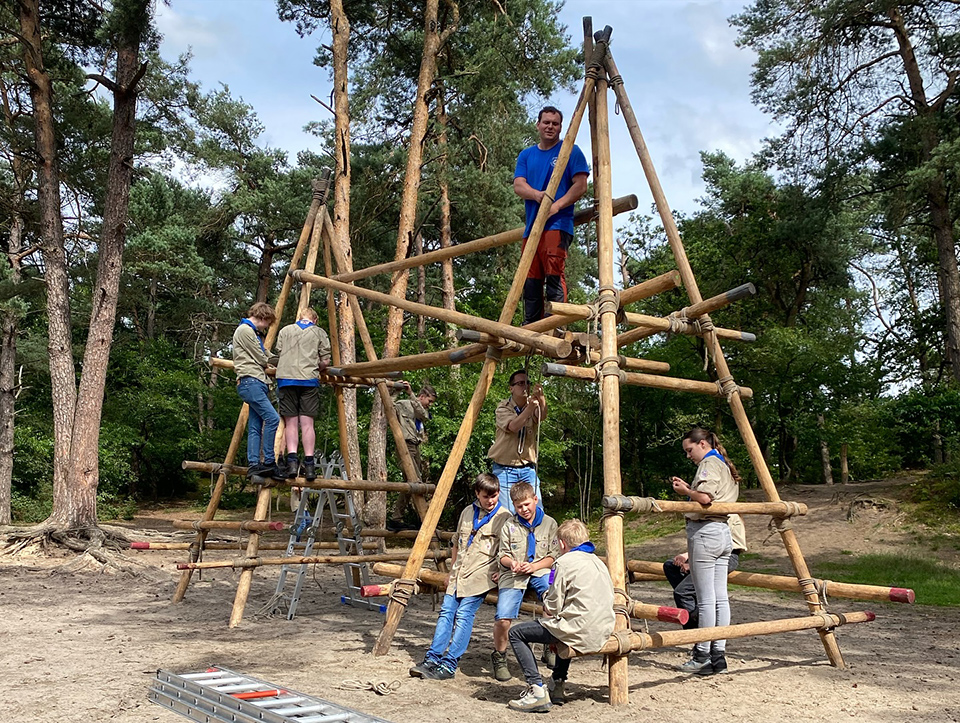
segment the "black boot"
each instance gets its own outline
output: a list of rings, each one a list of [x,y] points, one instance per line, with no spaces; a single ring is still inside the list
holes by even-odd
[[[286,461],[287,466],[286,469],[286,479],[296,479],[299,475],[299,469],[300,465],[298,456],[295,454],[288,454]]]
[[[317,477],[315,460],[313,456],[305,456],[303,466],[305,479],[309,481],[315,480]]]

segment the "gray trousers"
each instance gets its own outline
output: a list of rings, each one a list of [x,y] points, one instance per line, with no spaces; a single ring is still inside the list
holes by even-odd
[[[686,527],[689,561],[694,586],[696,591],[700,628],[730,625],[730,610],[727,589],[727,577],[729,570],[729,559],[732,553],[732,541],[730,531],[726,521],[708,520],[698,521],[688,520]],[[694,657],[699,660],[722,656],[725,651],[725,639],[695,644]]]

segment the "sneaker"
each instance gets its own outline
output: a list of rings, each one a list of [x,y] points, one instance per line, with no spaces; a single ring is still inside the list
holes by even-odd
[[[423,677],[436,680],[445,680],[454,679],[456,671],[447,667],[442,664],[438,664],[430,670],[429,674]]]
[[[303,464],[304,476],[306,480],[311,481],[317,479],[316,464],[314,458],[310,457],[306,457]]]
[[[690,674],[698,673],[705,668],[711,668],[711,673],[712,671],[711,661],[708,659],[701,661],[694,657],[683,664],[676,667],[677,669],[685,673],[692,673]]]
[[[559,680],[551,677],[546,680],[546,686],[550,696],[551,702],[561,705],[567,701],[565,690],[565,680]]]
[[[711,655],[710,666],[706,666],[697,672],[698,675],[704,675],[725,674],[729,673],[727,663],[723,655],[715,656]]]
[[[509,701],[508,707],[515,710],[526,712],[546,712],[552,705],[551,701],[546,689],[543,685],[530,685],[519,699]]]
[[[541,658],[541,662],[543,662],[547,668],[551,670],[555,669],[557,660],[555,647],[551,645],[545,645]]]
[[[298,477],[300,465],[298,456],[294,454],[288,454],[286,461],[286,473],[285,475],[287,479],[294,479]]]
[[[410,668],[408,672],[411,677],[422,678],[431,678],[436,665],[430,661],[424,660],[424,661]]]
[[[491,653],[491,659],[493,671],[495,679],[501,682],[509,681],[512,677],[509,671],[507,661],[507,657],[505,652],[502,653],[495,650]]]

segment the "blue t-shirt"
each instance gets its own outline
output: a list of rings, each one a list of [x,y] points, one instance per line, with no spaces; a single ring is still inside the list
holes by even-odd
[[[515,173],[515,178],[523,177],[532,188],[542,191],[546,189],[563,143],[558,142],[548,150],[541,150],[538,145],[524,149],[518,156]],[[567,193],[573,183],[574,176],[583,173],[589,174],[590,168],[581,150],[575,144],[574,146],[554,198],[560,198]],[[574,203],[548,219],[544,230],[560,230],[573,234]],[[525,199],[526,226],[522,237],[528,238],[539,208],[539,203]]]

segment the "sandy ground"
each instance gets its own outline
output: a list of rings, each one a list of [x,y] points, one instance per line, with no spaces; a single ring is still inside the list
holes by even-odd
[[[421,659],[437,619],[430,596],[417,596],[403,617],[390,654],[377,658],[370,653],[382,625],[381,613],[341,605],[342,571],[334,566],[311,572],[295,621],[253,615],[273,594],[278,568],[258,569],[242,626],[226,628],[238,577],[231,571],[208,571],[191,585],[184,603],[170,604],[178,575],[174,565],[185,553],[133,552],[124,555],[137,574],[104,571],[94,563],[64,570],[64,560],[24,555],[0,558],[0,674],[6,683],[0,701],[2,723],[108,721],[173,723],[184,718],[147,701],[147,690],[157,669],[192,673],[216,664],[399,723],[525,719],[526,714],[509,711],[504,704],[522,691],[519,677],[501,685],[491,677],[489,661],[493,609],[485,606],[478,615],[473,641],[454,681],[436,682],[409,678],[406,670]],[[605,703],[607,674],[596,657],[573,662],[568,687],[572,700],[549,711],[553,719],[605,723],[631,716],[647,716],[662,723],[688,723],[693,715],[701,720],[774,721],[796,718],[806,721],[960,721],[960,608],[876,604],[836,599],[832,611],[875,610],[876,622],[843,627],[836,632],[848,668],[832,669],[814,630],[729,642],[730,675],[701,678],[680,676],[673,667],[687,658],[687,650],[673,648],[631,654],[629,667],[630,701],[626,708],[614,708]],[[815,575],[817,559],[870,549],[910,549],[915,532],[903,528],[895,509],[856,501],[881,499],[882,490],[859,485],[837,494],[820,488],[787,488],[781,496],[810,503],[812,513],[796,526]],[[736,588],[732,592],[734,623],[802,616],[806,609],[797,596]],[[784,563],[779,537],[769,538],[761,520],[749,521],[751,545],[766,569]],[[659,560],[683,543],[676,534],[631,551],[630,558]],[[673,604],[666,583],[631,584],[631,596],[655,604]],[[392,695],[346,689],[345,682],[396,681],[400,686]],[[134,522],[133,528],[163,527],[153,520]],[[651,621],[651,631],[669,627]],[[520,673],[511,655],[511,671]]]

